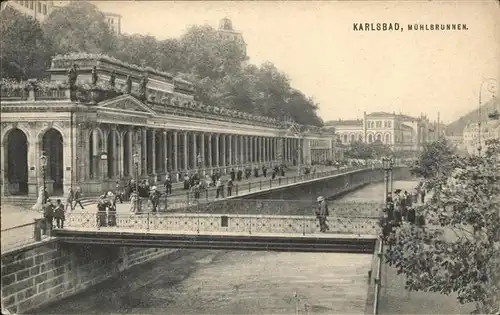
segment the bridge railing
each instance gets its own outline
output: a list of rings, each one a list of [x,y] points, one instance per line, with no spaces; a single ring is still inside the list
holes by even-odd
[[[176,212],[187,213],[218,214],[235,214],[258,215],[313,215],[318,206],[316,200],[295,200],[235,199],[223,199],[212,202],[193,202],[188,205],[184,204],[178,204],[178,208],[171,209],[166,213],[172,213]],[[366,217],[377,217],[382,209],[383,204],[374,202],[352,202],[348,203],[329,203],[328,206],[331,213],[340,216],[352,217],[357,216]],[[151,206],[146,204],[150,202],[146,199],[141,202],[147,205],[142,207],[142,212],[151,212]],[[162,206],[160,202],[160,211]]]
[[[298,183],[332,176],[357,170],[370,169],[365,166],[360,166],[356,167],[351,167],[347,168],[330,170],[313,174],[302,175],[298,176],[278,177],[274,179],[269,177],[256,181],[250,181],[246,183],[241,183],[236,180],[233,183],[234,185],[229,192],[227,182],[222,188],[210,187],[197,191],[192,189],[167,195],[163,194],[160,199],[160,211],[168,211],[178,209],[182,209],[190,206],[194,204],[211,202],[224,199],[228,197],[236,197],[245,195],[249,193],[261,191],[268,189],[276,188]]]
[[[224,182],[224,186],[219,189],[212,186],[197,191],[194,189],[187,190],[171,194],[162,196],[163,203],[166,204],[167,209],[173,209],[187,205],[196,201],[201,202],[208,202],[229,197],[241,196],[250,193],[284,186],[306,181],[327,177],[356,170],[369,169],[365,166],[352,167],[337,169],[332,169],[321,172],[300,175],[296,175],[272,178],[269,174],[265,177],[261,176],[259,180],[250,180],[243,183],[235,179],[232,188],[228,191],[227,181]],[[202,177],[201,181],[206,181]],[[159,189],[163,192],[163,188]]]
[[[139,233],[153,232],[158,233],[239,233],[248,234],[271,233],[289,233],[306,235],[320,233],[318,219],[312,215],[257,215],[233,214],[179,213],[141,213],[137,214],[119,213],[76,212],[67,217],[64,229],[90,231],[103,230],[107,231],[114,230],[121,232],[129,231]],[[378,218],[368,217],[353,217],[331,216],[326,220],[330,233],[365,235],[378,235],[379,231]]]
[[[23,247],[25,246],[42,240],[44,237],[42,230],[43,219],[35,219],[34,222],[25,224],[1,230],[1,249],[2,253],[8,251]]]

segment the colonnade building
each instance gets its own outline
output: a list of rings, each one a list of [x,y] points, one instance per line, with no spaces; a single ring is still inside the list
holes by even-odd
[[[164,180],[168,173],[173,177],[194,172],[208,174],[215,170],[224,173],[233,168],[271,166],[283,163],[289,165],[311,164],[313,153],[317,159],[332,160],[334,156],[334,131],[282,122],[275,119],[201,104],[194,101],[192,84],[164,72],[125,63],[110,57],[82,54],[55,56],[49,71],[52,78],[48,82],[2,83],[1,122],[1,195],[37,195],[38,188],[45,184],[50,194],[63,194],[76,184],[87,194],[94,194],[114,188],[118,179],[129,178]],[[68,68],[77,65],[76,83],[68,87]]]

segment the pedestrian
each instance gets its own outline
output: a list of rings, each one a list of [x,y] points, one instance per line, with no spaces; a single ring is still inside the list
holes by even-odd
[[[222,182],[220,178],[219,178],[216,183],[216,199],[219,198],[220,195],[222,195]]]
[[[114,201],[113,199],[113,204],[116,205],[116,201],[117,199],[120,200],[120,203],[123,204],[123,187],[122,189],[120,181],[116,181],[115,194]]]
[[[48,232],[52,230],[53,226],[54,214],[54,209],[53,204],[49,202],[49,203],[44,204],[43,207],[45,223],[45,233],[46,235],[50,235]]]
[[[72,208],[74,197],[74,193],[72,189],[70,188],[68,192],[68,195],[66,201],[65,208],[65,212],[68,208],[68,207],[72,210],[73,206]]]
[[[77,187],[74,194],[74,206],[73,204],[72,209],[73,211],[76,207],[76,205],[80,205],[80,206],[83,211],[84,207],[81,202],[82,195],[81,188],[79,187]]]
[[[130,212],[135,213],[137,210],[138,195],[137,192],[133,191],[130,195]]]
[[[230,172],[230,177],[233,182],[235,179],[236,174],[234,168],[232,168]]]
[[[106,214],[107,206],[107,201],[105,197],[105,195],[101,195],[99,198],[97,206],[98,210],[97,215],[97,227],[105,227],[107,224],[107,212]]]
[[[50,196],[49,198],[49,194],[46,187],[44,189],[43,196],[43,200],[42,204],[46,204],[49,200]]]
[[[227,183],[227,195],[229,198],[232,194],[232,190],[233,186],[234,186],[233,181],[232,179],[229,179]]]
[[[327,224],[326,223],[327,218],[329,215],[328,207],[324,198],[324,197],[320,196],[317,198],[318,206],[318,207],[315,212],[317,218],[318,218],[320,226],[320,232],[325,232],[329,230],[329,228]]]
[[[171,175],[167,175],[164,186],[165,186],[166,193],[167,195],[172,193],[172,182],[170,176]]]
[[[54,217],[56,221],[56,224],[57,228],[62,228],[64,227],[65,215],[64,207],[62,204],[60,199],[56,199],[56,204],[54,212]]]
[[[414,207],[412,206],[408,209],[407,220],[410,224],[415,224],[416,222],[416,211]]]

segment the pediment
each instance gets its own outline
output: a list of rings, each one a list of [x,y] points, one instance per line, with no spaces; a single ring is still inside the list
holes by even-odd
[[[146,113],[155,114],[155,112],[148,106],[134,97],[130,95],[123,95],[116,98],[99,103],[99,107],[105,108],[116,109]]]
[[[294,126],[296,125],[291,125],[286,131],[286,136],[290,137],[294,137],[298,135],[299,134],[299,130]]]

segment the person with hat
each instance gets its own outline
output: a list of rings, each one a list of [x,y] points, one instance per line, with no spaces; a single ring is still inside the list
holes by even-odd
[[[57,228],[62,228],[64,227],[65,215],[64,207],[60,199],[56,199],[56,204],[54,212],[54,217],[56,221],[56,224]]]
[[[320,228],[320,232],[325,232],[330,229],[326,223],[327,218],[329,215],[328,207],[324,197],[320,196],[317,199],[318,204],[318,208],[315,210],[315,214],[319,221]]]
[[[97,227],[103,227],[107,226],[107,214],[106,212],[107,208],[107,204],[106,195],[101,195],[98,200],[97,209],[98,207],[97,216]]]
[[[151,192],[149,197],[151,205],[152,212],[157,212],[160,199],[160,192],[158,191],[156,186],[152,186],[151,188]]]

